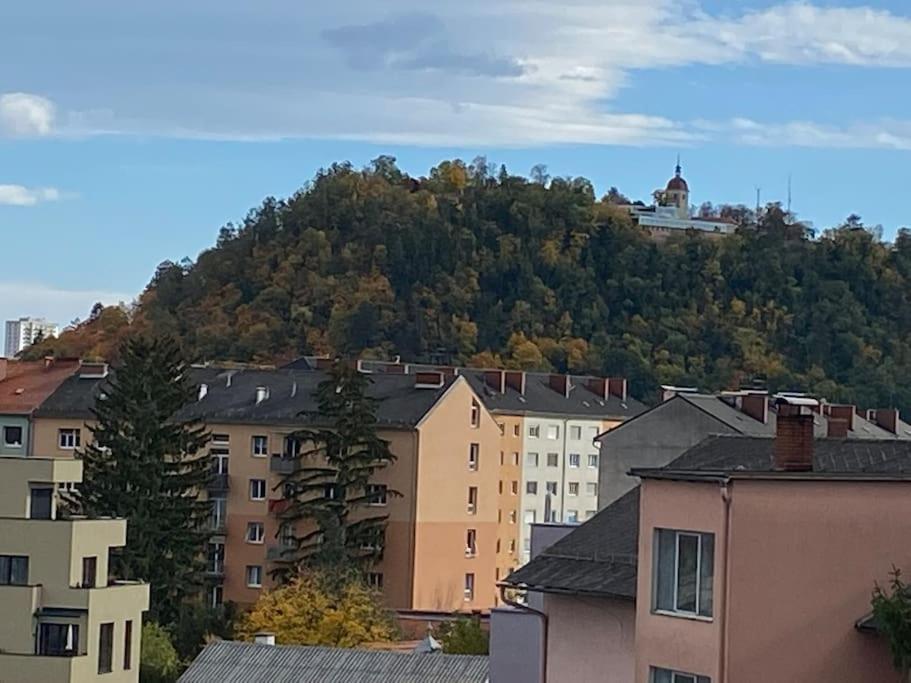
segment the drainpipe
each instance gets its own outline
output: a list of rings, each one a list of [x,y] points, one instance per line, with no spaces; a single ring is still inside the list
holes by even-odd
[[[719,656],[719,683],[727,683],[728,653],[727,641],[728,637],[728,626],[730,587],[730,564],[729,560],[731,535],[730,530],[730,513],[732,498],[732,492],[727,481],[721,486],[721,495],[724,507],[723,525],[722,534],[724,538],[724,551],[722,555],[723,565],[721,575],[722,586],[720,591],[723,601],[721,617],[721,625]]]
[[[564,419],[562,425],[562,472],[560,486],[560,498],[561,502],[560,511],[560,523],[565,524],[565,517],[567,490],[567,483],[566,476],[568,452],[567,454],[568,428],[568,419]]]
[[[536,615],[541,620],[542,628],[542,649],[541,656],[542,674],[540,683],[547,683],[547,661],[548,639],[548,617],[546,613],[542,611],[514,601],[507,597],[507,590],[508,586],[504,584],[499,584],[502,599],[503,603],[520,611]]]

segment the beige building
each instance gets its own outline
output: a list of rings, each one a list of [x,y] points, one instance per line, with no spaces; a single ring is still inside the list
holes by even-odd
[[[544,418],[560,423],[566,438],[560,440],[559,455],[560,489],[575,481],[574,471],[591,480],[574,485],[584,495],[596,490],[597,469],[588,458],[597,453],[590,441],[597,431],[642,411],[642,405],[625,395],[625,382],[517,372],[484,371],[364,362],[360,371],[371,374],[370,394],[377,399],[379,435],[389,442],[396,461],[377,475],[375,486],[403,494],[385,496],[372,511],[389,515],[382,556],[369,580],[382,590],[389,604],[400,611],[439,612],[488,610],[498,602],[496,583],[522,562],[524,468],[528,423]],[[214,474],[208,492],[212,507],[212,536],[208,556],[210,602],[252,604],[273,582],[271,575],[293,535],[303,531],[282,525],[280,518],[285,503],[281,483],[297,462],[289,456],[297,446],[288,437],[295,431],[320,424],[314,392],[325,376],[313,359],[302,359],[300,367],[277,369],[198,368],[193,377],[198,386],[197,399],[181,413],[205,421],[214,436],[208,447]],[[103,380],[79,374],[69,379],[34,413],[34,444],[41,452],[67,458],[90,438],[91,407]],[[579,506],[586,512],[597,508],[594,496]],[[570,446],[576,435],[593,453]],[[582,468],[570,455],[579,450]],[[538,502],[547,497],[543,482]]]
[[[81,683],[95,681],[126,683],[138,681],[142,614],[148,607],[148,584],[112,580],[109,575],[108,560],[110,548],[123,546],[127,540],[125,520],[66,517],[59,509],[59,492],[81,481],[82,465],[81,461],[44,458],[0,457],[0,640],[0,679],[5,683]]]

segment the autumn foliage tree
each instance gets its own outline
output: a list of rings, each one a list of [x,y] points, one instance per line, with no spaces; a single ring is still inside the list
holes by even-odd
[[[235,632],[238,638],[250,640],[256,632],[267,631],[275,634],[278,643],[288,645],[317,645],[352,648],[365,643],[390,641],[396,638],[397,632],[391,615],[382,605],[377,594],[369,588],[353,573],[341,579],[330,570],[307,572],[297,577],[288,584],[263,594],[251,610],[241,617]]]

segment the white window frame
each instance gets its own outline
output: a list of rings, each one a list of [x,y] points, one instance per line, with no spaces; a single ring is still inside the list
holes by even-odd
[[[473,572],[465,573],[464,586],[464,600],[467,602],[474,600],[476,582],[475,581],[475,575]]]
[[[712,616],[700,614],[700,605],[702,590],[702,570],[703,540],[705,536],[715,536],[710,532],[689,531],[663,528],[655,528],[653,539],[653,575],[652,579],[653,601],[653,612],[660,615],[680,617],[710,622],[714,620],[714,604]],[[697,538],[695,577],[695,610],[692,611],[678,608],[679,573],[680,565],[680,543],[681,537]],[[658,593],[658,572],[660,547],[659,532],[674,533],[674,564],[672,594],[673,609],[657,607]],[[714,603],[714,570],[712,576],[712,594]],[[715,548],[713,546],[713,562]]]
[[[468,514],[474,515],[477,514],[478,502],[478,487],[474,486],[470,486],[468,489],[468,493],[467,510]]]
[[[384,581],[382,572],[369,572],[367,575],[367,581],[369,586],[375,590],[382,590],[383,588]]]
[[[538,467],[540,461],[539,457],[539,453],[535,452],[528,452],[526,455],[526,467]]]
[[[657,667],[651,666],[649,673],[649,683],[655,683],[659,674],[670,674],[671,683],[711,683],[711,679],[706,676],[673,670],[663,667]]]
[[[565,521],[569,524],[575,524],[579,523],[579,515],[578,510],[568,509],[566,512],[566,517]]]
[[[529,425],[528,432],[528,438],[540,438],[540,425],[536,424],[532,424],[534,425]]]
[[[481,415],[481,409],[479,401],[477,399],[471,398],[470,420],[470,424],[472,428],[476,429],[480,427]]]
[[[472,442],[469,447],[468,467],[469,471],[478,471],[479,467],[480,451],[480,444]]]
[[[568,482],[567,487],[567,495],[573,497],[577,497],[579,494],[579,482]]]
[[[538,491],[538,482],[534,480],[530,480],[526,482],[526,495],[537,495]]]
[[[252,588],[262,588],[262,565],[247,565],[245,571],[245,582],[247,587]],[[253,574],[259,574],[254,580]]]
[[[575,441],[581,440],[582,436],[582,427],[577,425],[573,425],[569,427],[570,431],[570,439]]]
[[[559,467],[559,459],[560,453],[550,452],[546,454],[546,463],[545,463],[547,467]],[[551,456],[553,456],[553,464],[551,464],[551,460],[552,460]]]
[[[560,424],[548,424],[547,427],[547,438],[553,440],[560,439]]]
[[[81,446],[81,429],[77,428],[60,428],[58,431],[58,448],[61,450],[74,450]]]
[[[249,486],[249,497],[251,501],[265,501],[267,494],[267,485],[265,479],[254,478],[250,478],[248,488]],[[255,484],[259,488],[258,484],[261,484],[262,490],[262,497],[255,495],[254,488]]]
[[[388,486],[385,484],[368,484],[366,490],[367,495],[371,495],[378,493],[382,494],[378,500],[367,503],[369,507],[385,507],[388,503]]]
[[[586,482],[586,495],[591,496],[598,496],[598,487],[596,482]]]
[[[264,544],[264,522],[248,522],[244,540],[249,544]],[[258,529],[258,534],[251,534],[252,529]]]
[[[477,557],[477,530],[473,528],[469,528],[466,532],[466,538],[465,557],[469,558],[473,558]]]
[[[24,443],[25,431],[21,425],[3,425],[3,445],[8,448],[22,448]],[[11,430],[14,429],[19,429],[19,442],[12,442],[7,440],[7,430]]]
[[[558,482],[554,481],[548,481],[545,485],[545,493],[553,496],[557,495],[559,490],[558,486]]]
[[[253,435],[251,438],[251,453],[252,457],[268,457],[269,453],[269,437],[266,435]],[[262,445],[262,451],[258,451],[258,445]]]
[[[580,468],[581,464],[581,454],[577,453],[570,453],[568,457],[568,467],[576,469]]]
[[[592,469],[597,469],[599,466],[599,455],[601,454],[595,453],[589,453],[588,456],[588,467]]]

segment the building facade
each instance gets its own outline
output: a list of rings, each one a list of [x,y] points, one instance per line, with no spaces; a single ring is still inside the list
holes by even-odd
[[[58,325],[41,318],[34,318],[24,317],[17,320],[10,320],[5,322],[5,338],[4,355],[8,358],[13,358],[21,351],[33,343],[36,339],[57,336],[59,329]]]
[[[96,681],[135,683],[139,678],[142,614],[148,607],[148,585],[111,579],[108,566],[109,549],[126,544],[126,521],[114,519],[90,519],[61,516],[58,507],[58,490],[81,481],[81,461],[30,457],[0,457],[0,615],[0,680],[11,683],[86,683]]]

